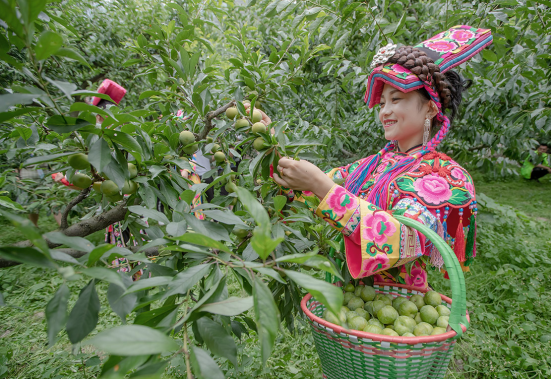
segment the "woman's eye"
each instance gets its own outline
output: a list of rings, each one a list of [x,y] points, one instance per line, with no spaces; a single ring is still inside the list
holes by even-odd
[[[401,98],[392,98],[392,101],[396,101],[401,100]]]

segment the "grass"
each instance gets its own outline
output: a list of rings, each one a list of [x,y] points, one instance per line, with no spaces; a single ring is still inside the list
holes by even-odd
[[[455,347],[454,356],[447,374],[447,378],[550,378],[550,182],[527,182],[519,179],[500,182],[491,182],[476,174],[476,189],[484,200],[483,194],[495,200],[480,207],[477,258],[466,278],[468,306],[472,323],[468,331]],[[59,286],[61,280],[41,269],[17,266],[0,270],[0,291],[4,295],[7,306],[0,308],[0,377],[15,378],[89,378],[98,377],[103,356],[98,357],[91,347],[72,347],[64,333],[54,347],[47,349],[44,313],[45,305]],[[264,369],[261,364],[260,349],[256,334],[244,335],[238,344],[240,367],[235,369],[224,360],[218,360],[227,377],[238,378],[322,378],[319,360],[308,325],[298,320],[293,334],[283,328],[277,339],[273,354]],[[105,299],[106,286],[100,282],[98,289],[102,305],[99,325],[92,334],[119,323],[118,317],[111,311]],[[0,220],[0,244],[5,245],[24,238],[4,220]],[[186,372],[183,357],[175,357],[163,374],[167,378],[184,378]],[[430,273],[430,281],[441,293],[450,295],[449,283],[436,273]],[[44,232],[57,228],[53,218],[42,214],[39,223],[40,229]],[[76,300],[76,292],[85,284],[84,280],[69,282],[72,289],[70,308]],[[103,232],[97,232],[93,239],[98,242],[103,240]],[[234,285],[229,284],[230,293],[235,292]]]

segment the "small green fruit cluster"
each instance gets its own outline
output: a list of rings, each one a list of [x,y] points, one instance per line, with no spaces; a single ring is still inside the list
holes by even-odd
[[[442,303],[441,295],[434,291],[427,292],[424,296],[418,295],[413,295],[409,298],[401,297],[394,297],[382,293],[376,294],[374,287],[361,285],[355,286],[351,283],[343,286],[344,296],[343,305],[340,312],[337,316],[327,310],[324,311],[323,318],[329,322],[339,325],[348,329],[389,336],[403,336],[407,337],[436,335],[445,333],[447,328],[450,314],[450,309]]]

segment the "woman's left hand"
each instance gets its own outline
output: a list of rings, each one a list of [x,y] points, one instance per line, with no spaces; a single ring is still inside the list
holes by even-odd
[[[305,160],[296,161],[288,158],[281,158],[278,164],[277,171],[273,174],[275,182],[281,186],[300,191],[312,191],[318,198],[323,199],[329,190],[333,187],[334,183],[323,171],[313,164]]]

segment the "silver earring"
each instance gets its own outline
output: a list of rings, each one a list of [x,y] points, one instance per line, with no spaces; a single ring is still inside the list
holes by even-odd
[[[424,124],[423,143],[424,146],[426,146],[429,140],[430,130],[431,123],[429,117],[426,117]]]

